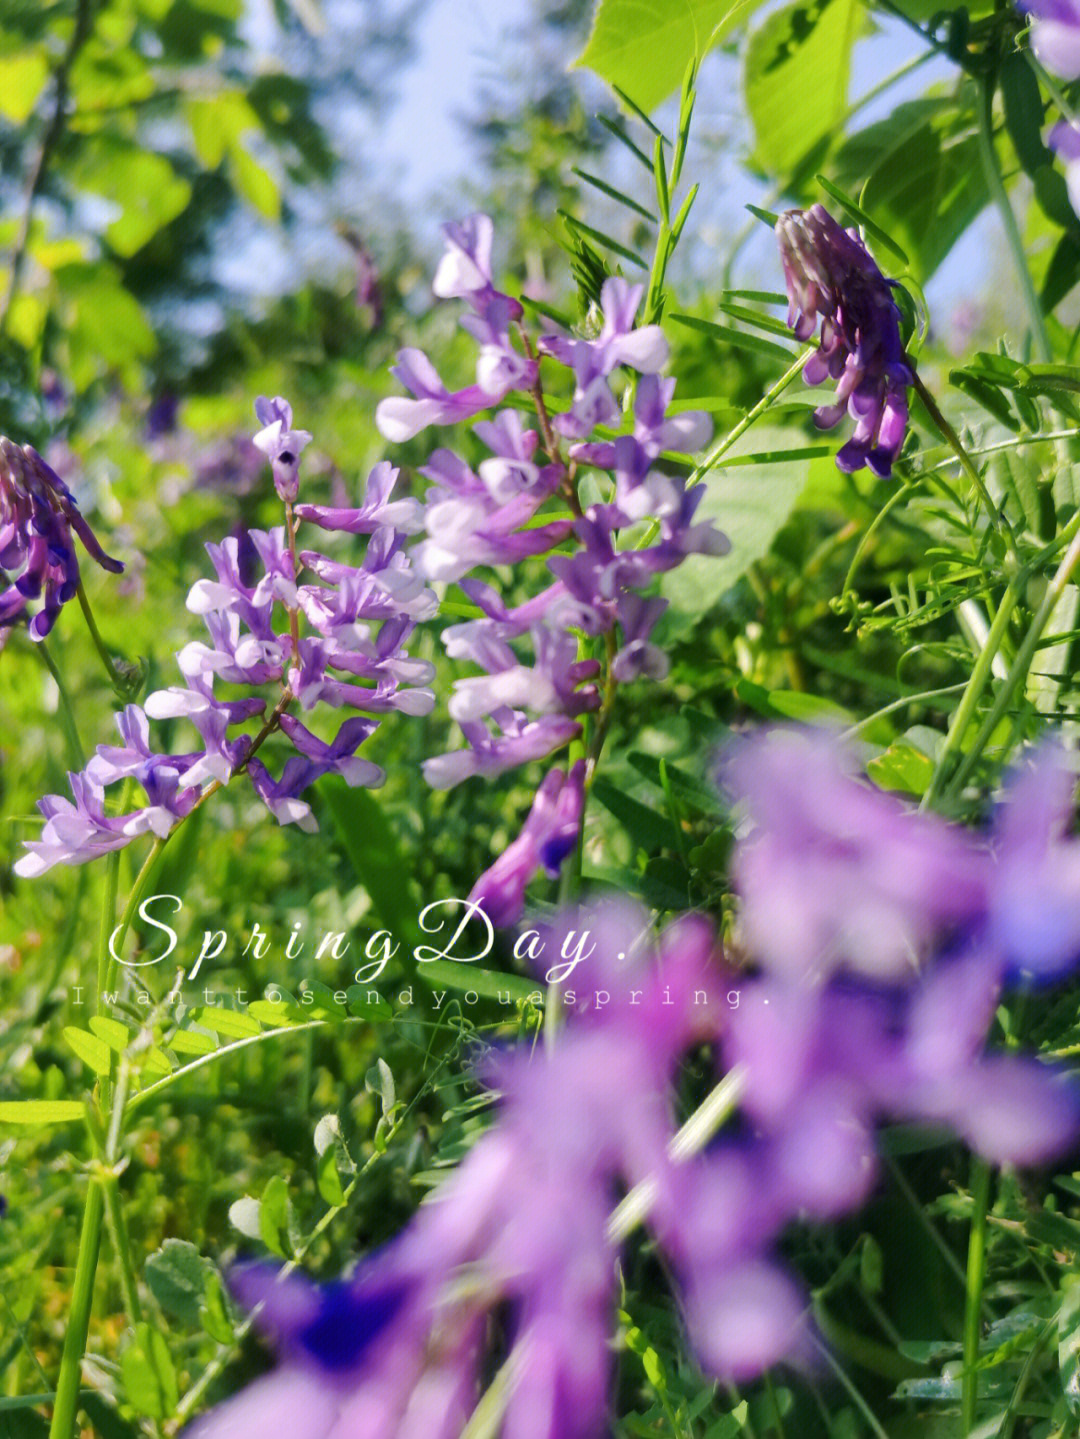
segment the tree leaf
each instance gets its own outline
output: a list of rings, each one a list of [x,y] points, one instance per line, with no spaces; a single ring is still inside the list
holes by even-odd
[[[589,68],[610,85],[624,91],[642,111],[650,112],[680,87],[690,61],[701,56],[745,19],[762,0],[600,0],[587,46],[573,64]]]
[[[48,77],[49,69],[45,52],[41,47],[0,55],[0,114],[16,124],[23,124],[31,114]]]
[[[846,112],[851,50],[862,15],[859,0],[797,0],[771,15],[751,38],[746,61],[745,84],[746,102],[756,136],[755,157],[763,167],[775,174],[788,176],[836,127]]]

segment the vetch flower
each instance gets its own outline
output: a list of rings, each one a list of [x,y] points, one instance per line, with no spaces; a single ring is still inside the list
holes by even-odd
[[[20,447],[5,437],[0,437],[0,569],[12,580],[7,590],[0,590],[0,630],[27,620],[29,637],[38,642],[49,634],[63,606],[77,594],[80,571],[72,531],[95,562],[113,574],[123,573],[124,565],[104,552],[82,514],[68,486],[31,445]],[[29,602],[40,599],[42,604],[31,617],[28,612]]]
[[[817,352],[802,370],[805,382],[816,386],[828,379],[837,380],[836,403],[815,410],[815,423],[824,430],[837,425],[846,410],[856,422],[855,434],[836,454],[837,467],[850,473],[867,465],[875,474],[886,479],[902,444],[908,420],[907,390],[914,378],[899,332],[900,313],[890,286],[856,231],[843,229],[819,203],[806,211],[792,210],[781,215],[776,227],[790,304],[788,322],[802,342],[812,338],[821,316],[821,333]]]
[[[1080,216],[1080,127],[1068,120],[1062,120],[1053,126],[1048,137],[1050,148],[1063,160],[1068,197],[1074,211]],[[1080,75],[1080,18],[1075,33],[1077,53],[1076,75]]]
[[[303,795],[321,776],[338,773],[349,785],[380,786],[384,770],[356,753],[386,714],[424,715],[434,706],[431,662],[410,656],[405,646],[418,618],[433,615],[438,601],[413,566],[398,525],[415,529],[420,518],[414,501],[390,499],[397,472],[385,464],[374,467],[360,507],[290,506],[297,493],[298,458],[311,436],[293,427],[291,406],[281,397],[255,405],[262,428],[255,442],[272,460],[276,488],[286,503],[286,526],[243,532],[206,547],[216,576],[194,582],[186,607],[205,624],[207,640],[190,642],[176,655],[182,683],[158,690],[118,717],[121,746],[100,746],[83,774],[70,777],[75,802],[49,795],[39,804],[46,821],[40,840],[31,841],[16,868],[21,875],[39,875],[56,863],[82,863],[150,832],[164,839],[208,791],[246,772],[255,792],[278,821],[315,829],[314,815]],[[329,558],[314,550],[296,554],[296,526],[307,519],[326,529],[368,537],[362,558]],[[147,720],[185,720],[199,736],[199,746],[176,755],[155,752]],[[146,792],[147,805],[129,815],[113,816],[106,807],[105,790],[127,778],[136,779]],[[307,715],[329,707],[355,711],[326,739],[290,712],[297,707]],[[292,750],[273,774],[263,744],[283,738]]]
[[[1021,12],[1032,17],[1030,40],[1032,50],[1040,62],[1052,75],[1070,81],[1080,77],[1080,12],[1074,0],[1021,0],[1018,6]]]

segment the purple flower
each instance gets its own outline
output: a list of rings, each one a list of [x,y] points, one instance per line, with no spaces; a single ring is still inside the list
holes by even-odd
[[[383,525],[409,535],[423,529],[422,507],[417,500],[409,498],[391,502],[390,496],[399,477],[399,471],[385,461],[381,461],[370,471],[364,496],[359,508],[330,508],[316,505],[304,504],[296,506],[296,518],[314,523],[324,530],[370,534]]]
[[[900,314],[889,285],[855,230],[844,230],[819,203],[807,211],[790,210],[781,216],[776,227],[790,303],[788,322],[802,342],[811,338],[821,315],[821,335],[817,352],[803,369],[804,381],[815,386],[830,378],[837,381],[836,404],[816,410],[815,421],[822,429],[837,425],[846,410],[856,421],[855,434],[836,454],[837,467],[850,473],[866,465],[878,476],[888,478],[904,437],[908,418],[907,389],[913,382],[913,374],[900,337]]]
[[[257,418],[263,427],[253,438],[254,445],[265,454],[271,463],[275,487],[281,499],[287,503],[296,499],[299,482],[298,471],[300,455],[312,438],[310,432],[292,429],[292,406],[280,396],[271,401],[259,396],[255,404]]]
[[[1067,835],[1074,813],[1075,776],[1063,750],[1049,747],[1036,757],[1035,765],[1012,778],[993,833],[994,865],[987,889],[989,942],[1001,954],[1012,970],[1039,979],[1056,978],[1080,962],[1080,841]]]
[[[743,901],[742,920],[749,945],[768,969],[791,978],[823,979],[840,969],[891,982],[914,972],[928,945],[959,925],[979,920],[984,906],[986,861],[964,833],[933,817],[914,814],[898,799],[856,779],[851,758],[828,734],[780,730],[736,748],[725,763],[725,780],[735,796],[744,801],[754,828],[736,855],[733,873]]]
[[[578,761],[567,774],[558,769],[551,770],[540,784],[532,807],[520,834],[486,872],[478,879],[469,896],[470,901],[480,903],[493,924],[502,928],[515,922],[521,917],[526,886],[541,866],[552,880],[557,878],[563,862],[576,846],[580,832],[584,798],[584,761]]]
[[[495,775],[533,760],[547,757],[581,735],[581,724],[563,715],[547,715],[530,722],[522,712],[500,707],[491,712],[490,718],[499,728],[500,733],[494,735],[483,721],[466,721],[460,725],[469,743],[468,748],[426,759],[422,766],[426,780],[434,789],[448,789],[476,774]]]
[[[1050,148],[1063,159],[1068,196],[1074,212],[1080,215],[1080,127],[1070,121],[1062,120],[1053,126],[1048,137]],[[1077,54],[1075,75],[1080,75],[1080,18],[1073,36]]]
[[[1072,0],[1025,0],[1017,6],[1021,12],[1032,16],[1030,41],[1032,50],[1042,65],[1052,74],[1062,79],[1071,81],[1080,77],[1080,10]]]
[[[31,445],[21,447],[0,436],[0,570],[12,578],[8,588],[0,591],[0,630],[27,619],[28,602],[41,599],[42,604],[27,624],[30,638],[38,642],[49,634],[62,608],[77,593],[80,571],[72,531],[99,566],[115,574],[123,573],[124,564],[106,555],[81,513],[68,486]]]

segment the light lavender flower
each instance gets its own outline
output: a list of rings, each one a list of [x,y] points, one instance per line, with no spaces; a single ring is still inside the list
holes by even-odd
[[[381,768],[355,753],[377,728],[378,717],[396,711],[410,715],[426,715],[434,704],[431,663],[410,656],[405,646],[418,618],[432,615],[438,603],[410,562],[397,522],[414,529],[418,518],[414,502],[390,500],[396,473],[386,464],[375,466],[359,509],[291,506],[299,488],[299,455],[311,436],[292,428],[292,413],[287,401],[259,399],[255,409],[263,428],[254,441],[270,459],[276,488],[286,503],[287,526],[249,532],[206,546],[215,574],[192,585],[186,607],[203,620],[209,638],[184,645],[176,658],[183,682],[149,694],[143,710],[131,705],[119,718],[122,746],[101,746],[82,776],[71,777],[75,804],[52,795],[40,803],[46,822],[40,841],[32,841],[15,869],[22,875],[39,875],[56,863],[81,864],[151,831],[162,839],[208,792],[242,772],[279,823],[315,829],[314,815],[303,795],[323,775],[338,774],[348,785],[377,786],[385,779]],[[370,536],[361,562],[353,563],[305,550],[296,558],[296,525],[306,518],[327,529]],[[199,734],[200,748],[178,755],[156,754],[150,745],[148,719],[186,721]],[[146,790],[148,805],[128,816],[110,816],[105,809],[104,790],[130,776]],[[324,740],[289,711],[295,706],[306,713],[325,707],[353,709],[357,716],[338,723],[334,737]],[[276,778],[267,765],[264,743],[278,734],[293,746]],[[239,728],[258,721],[258,732]]]
[[[1062,79],[1070,81],[1080,77],[1080,12],[1074,0],[1023,0],[1017,5],[1021,12],[1032,17],[1030,41],[1032,50],[1042,65],[1052,74]]]

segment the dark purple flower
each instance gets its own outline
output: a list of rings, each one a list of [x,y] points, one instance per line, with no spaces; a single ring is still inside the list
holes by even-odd
[[[837,466],[851,473],[866,465],[877,475],[887,478],[904,438],[908,417],[907,390],[914,378],[899,331],[901,315],[889,285],[856,232],[842,228],[819,203],[807,211],[787,211],[776,224],[790,304],[788,321],[801,341],[811,339],[821,315],[821,335],[818,350],[803,369],[804,381],[817,386],[829,378],[837,381],[836,404],[815,411],[815,423],[828,429],[839,422],[846,410],[856,421],[855,435],[837,452]]]
[[[477,881],[469,896],[470,901],[478,901],[493,924],[502,927],[515,923],[521,916],[526,886],[541,867],[552,880],[558,877],[563,862],[576,846],[580,832],[584,798],[584,761],[578,761],[567,774],[558,769],[550,771],[538,788],[534,802],[520,834]]]
[[[91,558],[110,573],[123,573],[123,564],[105,554],[82,514],[68,486],[31,445],[21,447],[0,436],[0,570],[13,579],[8,589],[0,591],[0,630],[29,618],[28,632],[32,640],[42,640],[49,634],[62,608],[77,592],[80,572],[72,532],[77,536]],[[28,617],[28,601],[42,600],[34,616]]]

